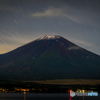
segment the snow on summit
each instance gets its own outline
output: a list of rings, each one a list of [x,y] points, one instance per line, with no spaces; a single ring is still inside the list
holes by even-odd
[[[52,39],[56,39],[61,37],[58,35],[45,35],[45,36],[38,38],[38,40],[42,40],[46,39],[47,40]]]

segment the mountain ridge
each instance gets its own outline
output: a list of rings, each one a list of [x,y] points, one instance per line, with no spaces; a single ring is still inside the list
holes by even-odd
[[[0,76],[4,77],[5,79],[16,80],[40,80],[59,79],[81,79],[79,78],[86,79],[99,79],[100,77],[100,73],[99,75],[100,69],[100,56],[99,56],[84,49],[78,46],[62,37],[57,35],[53,36],[51,35],[48,35],[41,37],[29,43],[10,52],[0,56]]]

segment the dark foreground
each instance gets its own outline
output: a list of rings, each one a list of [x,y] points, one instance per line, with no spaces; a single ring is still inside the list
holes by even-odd
[[[69,94],[65,93],[54,93],[50,94],[44,93],[39,94],[37,93],[25,93],[27,94],[21,93],[0,93],[0,100],[69,100]],[[71,100],[100,100],[100,93],[97,97],[91,96],[93,97],[89,97],[85,96],[87,97],[83,97],[81,96],[79,97],[75,96],[77,97],[72,97]]]
[[[85,92],[90,91],[92,91],[100,93],[100,85],[58,85],[54,84],[56,85],[52,84],[40,84],[32,82],[22,82],[8,81],[0,81],[0,90],[1,94],[3,92],[7,93],[6,92],[10,93],[8,92],[13,93],[13,92],[16,93],[22,93],[20,92],[24,93],[22,92],[33,93],[69,93],[69,90],[77,91],[81,90],[85,90]]]

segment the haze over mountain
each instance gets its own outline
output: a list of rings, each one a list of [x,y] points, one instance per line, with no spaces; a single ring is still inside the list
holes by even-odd
[[[12,51],[5,54],[0,55],[0,79],[19,80],[41,80],[60,79],[100,79],[100,56],[99,56],[80,47],[71,42],[64,38],[60,36],[56,35],[47,35],[42,37],[41,37],[32,42],[22,46]]]

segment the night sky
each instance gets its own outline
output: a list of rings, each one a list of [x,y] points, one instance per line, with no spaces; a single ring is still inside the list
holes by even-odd
[[[36,39],[42,36],[47,35],[59,35],[80,46],[99,55],[100,55],[100,1],[98,0],[0,0],[0,54],[2,54],[10,51]]]

